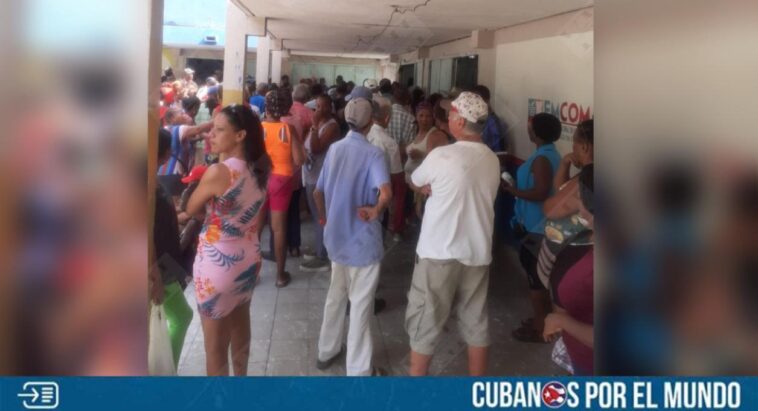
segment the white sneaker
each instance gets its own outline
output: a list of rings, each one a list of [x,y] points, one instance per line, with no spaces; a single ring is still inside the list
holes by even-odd
[[[320,259],[315,257],[312,259],[301,263],[299,267],[301,271],[308,272],[325,272],[331,270],[331,264],[329,260]]]

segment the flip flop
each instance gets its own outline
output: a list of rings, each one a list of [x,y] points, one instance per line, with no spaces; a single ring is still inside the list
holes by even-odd
[[[284,272],[284,279],[282,280],[277,280],[275,284],[276,288],[283,288],[287,286],[291,281],[291,277],[290,273],[286,272]]]

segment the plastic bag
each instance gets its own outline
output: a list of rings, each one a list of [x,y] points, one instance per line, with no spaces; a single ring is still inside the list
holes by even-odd
[[[553,348],[552,353],[552,358],[553,362],[566,371],[572,374],[574,374],[573,366],[562,337],[560,337],[556,342]]]
[[[162,376],[171,376],[176,375],[176,370],[173,359],[173,354],[168,331],[168,326],[164,310],[162,305],[152,305],[149,331],[148,364],[148,371],[149,375]]]

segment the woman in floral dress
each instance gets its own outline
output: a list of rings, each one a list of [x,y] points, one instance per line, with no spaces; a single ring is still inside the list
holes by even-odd
[[[193,272],[196,295],[205,341],[207,375],[229,375],[228,353],[231,346],[233,375],[246,375],[250,346],[250,303],[261,266],[259,238],[266,183],[271,163],[266,153],[259,119],[249,108],[239,105],[225,107],[215,118],[210,140],[211,151],[224,160],[208,168],[188,203],[187,212],[190,216],[205,213],[204,225],[201,232]]]

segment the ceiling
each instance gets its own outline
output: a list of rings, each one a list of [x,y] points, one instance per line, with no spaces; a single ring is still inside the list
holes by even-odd
[[[268,30],[275,38],[283,40],[283,47],[293,51],[309,51],[335,53],[361,53],[394,54],[409,52],[421,46],[429,46],[469,36],[474,29],[496,29],[571,11],[593,5],[594,0],[354,0],[240,0],[255,16],[268,17]]]

